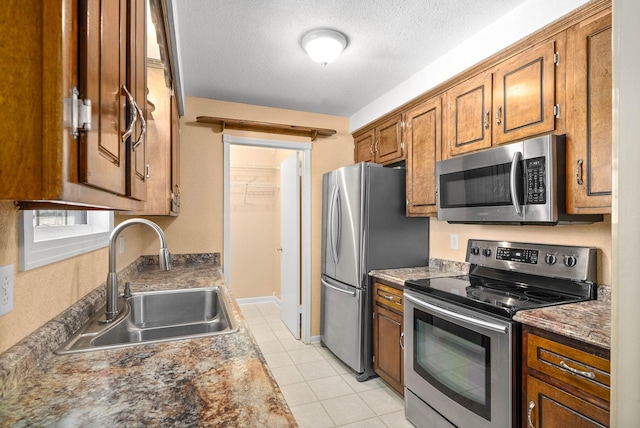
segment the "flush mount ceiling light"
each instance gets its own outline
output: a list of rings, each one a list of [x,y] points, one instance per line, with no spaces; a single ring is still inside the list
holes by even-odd
[[[325,29],[321,29],[311,31],[304,36],[302,40],[302,46],[312,60],[319,63],[324,66],[336,60],[340,54],[347,46],[347,40],[345,36],[337,31]]]

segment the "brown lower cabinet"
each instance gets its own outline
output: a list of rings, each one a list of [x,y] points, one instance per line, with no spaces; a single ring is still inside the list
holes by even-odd
[[[404,373],[403,316],[403,299],[401,290],[378,282],[374,282],[373,315],[373,363],[374,371],[399,394],[403,395]]]
[[[522,427],[557,427],[561,428],[572,427],[609,427],[610,373],[609,351],[558,335],[529,327],[525,327],[523,337],[523,374],[524,378],[523,411]]]

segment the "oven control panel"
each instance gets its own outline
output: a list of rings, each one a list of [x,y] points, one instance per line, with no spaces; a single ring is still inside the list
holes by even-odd
[[[523,263],[536,264],[538,263],[538,257],[539,251],[532,249],[513,248],[503,247],[498,247],[496,253],[496,259]]]
[[[474,265],[551,277],[593,282],[597,281],[597,248],[583,247],[556,245],[519,243],[514,242],[481,240],[469,239],[467,248],[466,261]]]

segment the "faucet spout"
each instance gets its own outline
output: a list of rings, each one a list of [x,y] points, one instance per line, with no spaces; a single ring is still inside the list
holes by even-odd
[[[116,226],[111,233],[109,239],[109,270],[106,282],[106,299],[105,322],[112,322],[118,314],[118,280],[116,272],[116,241],[118,236],[123,229],[134,224],[143,224],[148,226],[155,230],[158,235],[161,245],[159,256],[159,261],[160,269],[164,271],[170,270],[172,266],[172,257],[167,248],[165,235],[161,228],[155,223],[145,219],[135,218],[123,222]]]

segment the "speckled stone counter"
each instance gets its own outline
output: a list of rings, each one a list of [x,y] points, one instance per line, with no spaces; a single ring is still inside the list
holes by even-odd
[[[51,337],[44,346],[32,336],[0,356],[0,372],[4,397],[0,402],[0,425],[12,427],[37,426],[80,426],[85,427],[124,426],[128,427],[165,426],[206,426],[295,427],[296,423],[254,340],[248,331],[238,307],[229,294],[215,261],[192,260],[187,257],[182,264],[176,263],[171,271],[163,273],[145,259],[129,273],[132,291],[198,287],[218,285],[227,291],[225,297],[239,327],[238,333],[59,356],[51,353]],[[76,323],[73,318],[86,318],[89,306],[101,307],[100,289],[79,303],[79,308],[72,308],[33,334],[39,338],[56,333],[66,337],[70,333],[64,322]],[[37,356],[38,364],[29,370],[21,371],[27,363],[16,361],[28,346],[43,348],[31,354]]]
[[[514,319],[519,322],[598,346],[610,350],[611,338],[611,318],[610,287],[600,286],[598,293],[598,300],[548,307],[517,312]]]
[[[369,272],[369,276],[382,280],[390,285],[394,285],[399,288],[403,287],[406,280],[426,278],[432,278],[445,276],[462,275],[468,273],[468,264],[463,262],[456,262],[437,259],[429,259],[429,266],[378,270],[373,270]]]

